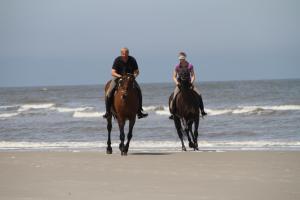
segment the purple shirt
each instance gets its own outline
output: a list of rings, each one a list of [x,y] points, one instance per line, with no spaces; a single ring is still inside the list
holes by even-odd
[[[189,62],[187,68],[190,73],[190,81],[191,79],[191,73],[193,70],[193,65],[190,63]],[[177,73],[177,79],[178,77],[179,69],[181,68],[180,63],[175,66],[175,70]]]

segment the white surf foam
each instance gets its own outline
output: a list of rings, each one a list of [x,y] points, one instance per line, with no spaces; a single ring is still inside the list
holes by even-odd
[[[54,110],[55,110],[61,113],[72,112],[80,112],[93,109],[92,107],[78,107],[74,108],[64,107],[55,107],[51,109]]]
[[[56,104],[52,103],[43,103],[39,104],[27,104],[21,105],[19,109],[18,110],[19,112],[23,112],[31,109],[47,109],[52,107]]]
[[[229,109],[216,109],[218,110],[212,109],[205,109],[205,110],[208,114],[209,116],[220,115],[227,114],[231,112],[231,110]]]
[[[0,141],[0,149],[4,150],[7,149],[25,149],[23,150],[30,149],[65,149],[72,148],[76,149],[85,148],[100,148],[105,146],[107,144],[104,142],[6,142],[2,141],[1,143]]]
[[[277,110],[281,111],[288,110],[286,111],[291,110],[300,110],[300,105],[280,105],[278,106],[265,106],[261,107],[264,109]]]
[[[76,111],[75,113],[74,111],[73,117],[76,118],[95,118],[102,117],[104,114],[104,112],[84,112]]]
[[[166,106],[162,105],[156,105],[152,106],[146,106],[142,108],[146,111],[155,111],[166,110],[170,109]]]
[[[169,110],[159,110],[154,112],[157,114],[160,115],[170,115],[170,114]]]
[[[6,118],[10,118],[18,115],[20,113],[0,113],[0,118],[5,119]]]
[[[198,141],[199,149],[220,150],[264,150],[283,149],[287,150],[291,149],[295,150],[300,150],[300,141],[288,142],[266,141],[208,141]],[[106,141],[80,142],[10,142],[2,141],[0,144],[0,150],[15,150],[13,149],[22,150],[33,150],[62,149],[102,149],[106,148]],[[169,150],[176,151],[181,150],[181,146],[180,141],[133,141],[130,145],[130,150],[144,150],[148,151],[155,150]],[[112,145],[113,149],[118,148],[119,142],[113,142]]]
[[[167,106],[159,105],[155,105],[153,106],[147,106],[143,107],[144,111],[151,112],[153,112],[158,115],[170,115],[169,108]]]
[[[300,105],[280,105],[278,106],[240,106],[236,108],[226,109],[206,109],[209,115],[213,116],[214,115],[233,114],[247,114],[258,113],[256,114],[264,113],[272,111],[295,111],[300,110]]]

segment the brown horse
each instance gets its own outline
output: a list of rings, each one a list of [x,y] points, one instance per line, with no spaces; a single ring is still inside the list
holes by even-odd
[[[189,143],[189,147],[195,149],[193,150],[198,150],[198,141],[197,143],[198,137],[199,115],[199,107],[198,94],[191,88],[191,84],[189,80],[189,73],[179,77],[180,87],[179,85],[180,90],[173,102],[173,110],[170,109],[170,112],[173,113],[175,126],[182,145],[182,150],[186,152],[186,148],[183,141],[183,133],[187,136]],[[173,97],[172,93],[169,99],[169,105]],[[194,123],[194,132],[191,130]],[[181,128],[184,127],[184,129]],[[191,138],[190,136],[191,133]]]
[[[121,152],[121,155],[127,155],[128,150],[130,141],[132,137],[132,131],[136,120],[136,116],[138,109],[139,105],[138,94],[137,89],[135,85],[135,76],[131,74],[125,74],[118,80],[118,84],[114,95],[112,108],[112,113],[114,117],[118,122],[120,133],[120,137],[121,143],[119,144],[119,148]],[[112,154],[111,140],[112,118],[111,116],[107,118],[108,141],[107,142],[107,154]],[[127,135],[127,142],[124,146],[125,135],[124,130],[125,124],[128,119],[129,121],[129,131]],[[105,87],[105,92],[107,91],[110,82],[108,82]]]

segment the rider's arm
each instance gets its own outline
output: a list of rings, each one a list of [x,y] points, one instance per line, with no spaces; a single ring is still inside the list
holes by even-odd
[[[195,78],[196,78],[195,75],[193,68],[191,71],[191,84],[194,84]]]
[[[177,86],[178,84],[177,78],[177,74],[176,70],[174,70],[173,75],[173,81],[174,81]]]
[[[119,78],[122,77],[121,75],[117,73],[115,69],[112,69],[112,74],[111,72],[112,76]]]
[[[134,75],[136,78],[139,74],[139,69],[135,69],[137,70],[134,70]]]

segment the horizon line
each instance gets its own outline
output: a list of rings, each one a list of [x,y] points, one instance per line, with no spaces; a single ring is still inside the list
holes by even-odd
[[[33,87],[31,88],[38,87],[44,87],[42,88],[51,87],[61,87],[84,86],[93,86],[100,85],[104,85],[107,83],[88,83],[84,84],[61,84],[43,85],[44,84],[39,85],[35,85],[11,86],[0,86],[0,88],[22,88]],[[244,81],[267,81],[286,80],[300,80],[300,78],[274,78],[270,79],[241,79],[223,80],[212,80],[196,81],[196,83],[206,83],[221,82],[225,82]],[[162,81],[154,82],[156,81],[152,82],[139,82],[139,84],[162,84],[173,83],[173,81],[165,81],[167,82]]]

